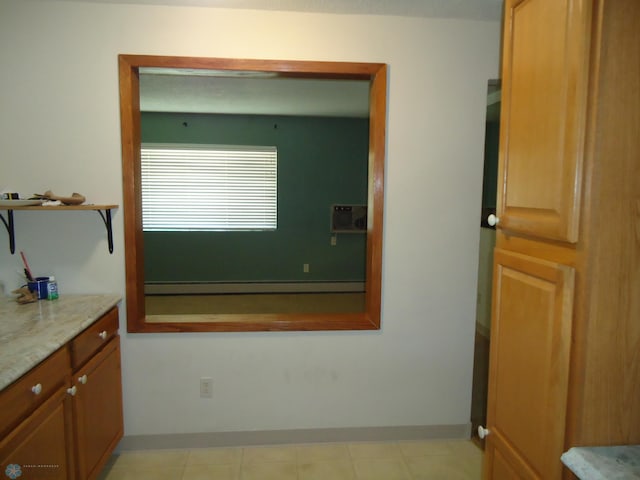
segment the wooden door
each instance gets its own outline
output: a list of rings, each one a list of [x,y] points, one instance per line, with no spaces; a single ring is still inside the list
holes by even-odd
[[[560,458],[563,451],[567,398],[574,281],[574,269],[560,264],[496,248],[494,256],[494,295],[493,299],[487,425],[489,432],[486,445],[484,480],[536,479],[552,480],[561,478],[562,468]]]
[[[74,374],[73,382],[77,389],[74,398],[74,410],[76,422],[77,460],[80,479],[92,479],[96,478],[123,434],[123,422],[119,336],[116,336],[81,369]]]
[[[589,38],[588,33],[590,10],[587,2],[580,0],[506,0],[503,53],[501,129],[499,159],[499,182],[497,211],[501,228],[542,238],[576,243],[578,234],[579,208],[585,125]]]
[[[71,404],[65,386],[57,391],[44,403],[6,437],[0,441],[0,475],[4,478],[18,478],[22,480],[66,480],[73,479],[73,446],[71,422]]]

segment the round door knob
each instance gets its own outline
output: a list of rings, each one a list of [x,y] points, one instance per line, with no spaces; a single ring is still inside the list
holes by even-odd
[[[491,226],[496,226],[499,222],[499,217],[493,214],[490,214],[487,219],[487,223]]]
[[[72,396],[75,396],[77,392],[77,387],[75,386],[73,386],[67,389],[67,393]]]
[[[78,380],[81,384],[86,384],[87,382],[87,376],[86,374],[79,377]]]
[[[477,432],[480,439],[484,439],[486,436],[490,434],[490,431],[482,426],[478,426]]]
[[[105,331],[103,331],[98,334],[101,339],[104,340],[107,338],[107,332]]]
[[[35,395],[39,395],[41,393],[42,389],[42,385],[39,383],[30,388],[32,389],[31,390]]]

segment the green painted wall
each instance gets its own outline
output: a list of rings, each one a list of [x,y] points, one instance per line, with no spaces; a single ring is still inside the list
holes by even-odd
[[[368,119],[272,116],[143,113],[141,120],[141,142],[233,144],[242,145],[275,145],[278,150],[278,229],[270,232],[148,232],[144,233],[145,251],[145,277],[146,281],[165,282],[205,281],[222,282],[347,281],[365,281],[365,234],[338,234],[336,247],[330,245],[331,234],[329,230],[330,206],[334,203],[365,204],[367,194]],[[310,263],[310,273],[303,273],[303,263]]]

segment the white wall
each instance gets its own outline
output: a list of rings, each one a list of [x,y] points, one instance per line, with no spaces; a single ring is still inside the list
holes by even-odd
[[[122,203],[117,64],[118,53],[375,62],[389,63],[388,151],[386,171],[382,327],[380,332],[204,334],[123,334],[123,367],[126,435],[372,426],[459,425],[469,422],[472,373],[484,126],[487,80],[498,74],[499,27],[498,23],[375,16],[347,16],[179,7],[86,4],[44,1],[0,0],[0,188],[9,187],[26,194],[52,189],[56,194],[83,193],[92,203]],[[56,274],[61,293],[125,292],[122,211],[116,211],[114,219],[115,253],[108,255],[103,225],[96,212],[16,213],[18,251],[24,249],[36,274]],[[0,279],[7,291],[19,285],[20,255],[10,255],[4,229],[0,227]],[[214,400],[199,399],[198,380],[202,376],[214,377]],[[126,331],[123,312],[120,330]]]

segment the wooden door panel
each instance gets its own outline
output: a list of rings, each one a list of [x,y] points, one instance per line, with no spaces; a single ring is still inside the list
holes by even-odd
[[[492,472],[492,478],[498,480],[525,480],[531,477],[527,476],[518,474],[514,468],[506,460],[499,450],[494,450],[494,458]]]
[[[97,354],[80,370],[74,374],[78,394],[74,398],[74,406],[76,417],[76,432],[78,443],[78,463],[81,478],[91,479],[96,478],[108,458],[123,434],[123,422],[119,336],[116,336],[102,351]]]
[[[0,466],[2,474],[11,470],[14,474],[20,473],[19,480],[68,480],[74,478],[72,469],[73,455],[72,451],[71,408],[65,386],[58,391],[6,437],[0,441]],[[11,469],[7,471],[8,465],[12,465]]]
[[[490,361],[488,412],[488,427],[491,433],[486,441],[512,465],[521,465],[519,472],[523,478],[538,478],[548,480],[560,477],[561,469],[560,456],[563,450],[568,381],[574,277],[574,271],[571,267],[496,248],[494,256],[494,297]]]
[[[508,0],[506,4],[505,19],[499,176],[501,183],[498,193],[498,212],[501,228],[544,238],[572,242],[577,242],[582,161],[585,125],[585,113],[588,64],[587,9],[580,0]]]

